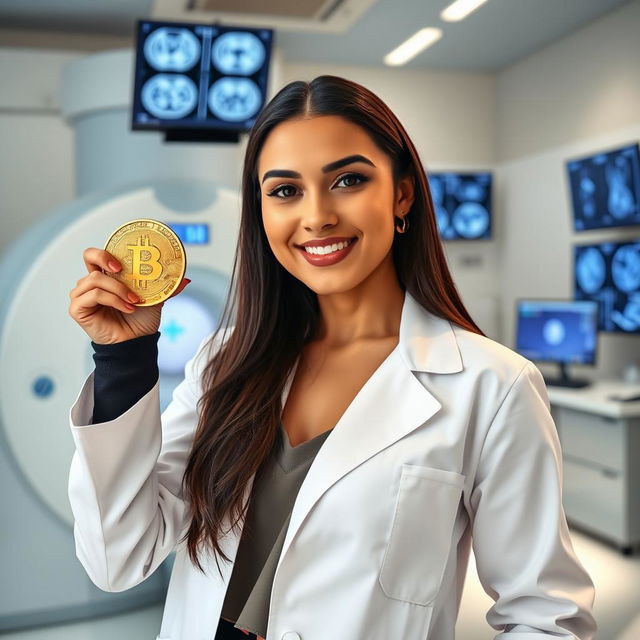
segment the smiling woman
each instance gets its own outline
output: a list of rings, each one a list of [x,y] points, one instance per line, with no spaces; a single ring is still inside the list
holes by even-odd
[[[373,93],[357,83],[334,76],[320,76],[309,82],[288,83],[267,105],[253,127],[246,149],[242,184],[243,200],[236,279],[224,316],[230,320],[237,305],[235,326],[225,345],[204,369],[202,410],[184,480],[191,499],[191,525],[185,537],[192,562],[198,567],[197,545],[202,543],[226,559],[221,545],[223,516],[232,513],[237,532],[243,532],[221,612],[239,628],[266,635],[267,623],[279,625],[274,581],[297,491],[304,478],[281,480],[269,460],[287,453],[279,438],[312,448],[334,425],[339,427],[376,375],[390,362],[399,345],[401,317],[406,318],[411,299],[423,310],[471,335],[484,336],[465,309],[446,264],[426,175],[413,143],[391,110]],[[393,609],[404,599],[413,600],[424,585],[439,585],[446,562],[444,539],[437,560],[423,546],[421,553],[439,572],[420,579],[421,568],[403,554],[408,542],[396,548],[395,566],[384,566],[378,586],[367,597],[389,594],[386,637],[425,637],[425,618]],[[340,579],[334,568],[323,575],[334,576],[323,591],[320,573],[309,593],[329,592],[346,580],[346,568]],[[311,638],[337,637],[341,634],[308,626],[308,609],[299,622]],[[361,557],[377,558],[383,545],[372,531],[369,542],[375,547]],[[413,567],[414,585],[397,577],[399,566]],[[452,502],[436,514],[437,521],[446,509],[452,524],[458,506]],[[366,637],[376,632],[361,627],[348,637]],[[254,480],[251,499],[243,504],[243,490]],[[280,579],[280,597],[295,598]],[[378,512],[374,508],[365,519],[374,528]],[[434,528],[432,537],[450,536],[452,531]],[[439,640],[453,633],[452,629],[434,631]],[[375,576],[374,566],[368,566],[363,575]],[[407,389],[397,388],[398,404]],[[393,464],[379,473],[396,472]],[[405,336],[412,322],[404,319]],[[369,481],[367,495],[376,486]],[[379,533],[387,527],[383,517]],[[424,508],[434,495],[425,497]]]
[[[320,332],[326,336],[335,327],[347,328],[355,319],[352,310],[368,297],[365,292],[375,290],[380,297],[398,299],[401,288],[398,282],[391,250],[394,238],[394,217],[402,221],[413,204],[414,177],[407,175],[394,184],[391,160],[363,127],[340,115],[317,115],[292,119],[278,125],[268,136],[261,150],[258,167],[262,192],[261,205],[263,224],[271,249],[281,265],[292,275],[318,294],[324,327]],[[350,306],[349,319],[336,316],[336,303]]]
[[[529,360],[484,336],[464,307],[449,271],[438,232],[427,178],[413,143],[391,110],[370,90],[345,78],[322,76],[288,84],[261,111],[248,140],[243,171],[241,224],[230,295],[218,330],[203,341],[161,419],[157,413],[159,388],[137,390],[138,402],[116,418],[88,427],[86,390],[72,409],[77,447],[70,483],[78,554],[103,586],[117,592],[143,581],[177,547],[159,638],[175,640],[276,638],[280,640],[385,639],[452,640],[472,543],[481,583],[497,602],[486,615],[490,625],[506,637],[593,640],[596,626],[590,611],[594,597],[593,583],[573,552],[562,504],[560,445],[542,375]],[[123,356],[156,346],[147,336],[123,348]]]
[[[292,82],[281,90],[262,111],[251,132],[244,161],[242,216],[234,283],[224,316],[229,322],[235,310],[235,327],[224,346],[204,371],[202,411],[192,453],[185,472],[185,484],[192,499],[192,521],[185,540],[193,563],[198,565],[197,543],[210,547],[216,558],[224,557],[220,543],[222,516],[230,512],[236,525],[246,521],[245,531],[255,530],[254,548],[245,548],[248,533],[244,534],[221,612],[240,627],[266,635],[269,593],[286,526],[286,508],[278,522],[281,529],[260,522],[256,509],[267,509],[254,495],[262,490],[270,453],[276,446],[281,428],[289,442],[310,444],[339,421],[365,384],[398,346],[400,318],[407,291],[435,314],[482,336],[461,302],[445,262],[424,168],[406,132],[388,107],[365,87],[338,76],[319,76],[311,82]],[[258,478],[250,505],[241,503],[242,490],[257,473]],[[284,382],[292,375],[286,401],[282,398]],[[254,595],[264,589],[261,599]]]

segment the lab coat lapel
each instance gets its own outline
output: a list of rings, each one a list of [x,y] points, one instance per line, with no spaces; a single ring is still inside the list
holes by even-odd
[[[278,564],[278,569],[303,520],[324,492],[354,468],[423,424],[439,411],[441,404],[423,385],[413,372],[454,373],[462,370],[462,361],[454,332],[449,322],[428,312],[407,292],[403,304],[398,345],[367,381],[336,424],[318,452],[298,492]],[[284,406],[295,372],[295,366],[283,391],[282,406]]]

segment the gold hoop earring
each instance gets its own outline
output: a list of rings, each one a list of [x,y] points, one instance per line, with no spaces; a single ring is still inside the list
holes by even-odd
[[[396,225],[396,229],[398,233],[402,234],[406,232],[409,226],[409,222],[406,216],[401,218],[400,217],[402,224],[402,228],[399,227],[399,225]]]

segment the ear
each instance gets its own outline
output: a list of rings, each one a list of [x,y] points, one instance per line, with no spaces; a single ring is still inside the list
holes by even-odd
[[[399,180],[396,190],[396,194],[394,206],[394,215],[401,217],[408,213],[414,201],[415,193],[415,182],[413,176],[407,175]]]

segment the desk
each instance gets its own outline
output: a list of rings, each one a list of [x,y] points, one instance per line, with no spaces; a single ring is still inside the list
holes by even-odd
[[[592,383],[589,387],[577,389],[547,386],[553,416],[561,443],[563,456],[563,503],[568,522],[576,527],[613,543],[625,555],[631,554],[640,541],[640,401],[624,402],[608,400],[607,395],[628,387],[620,380],[603,380]]]

